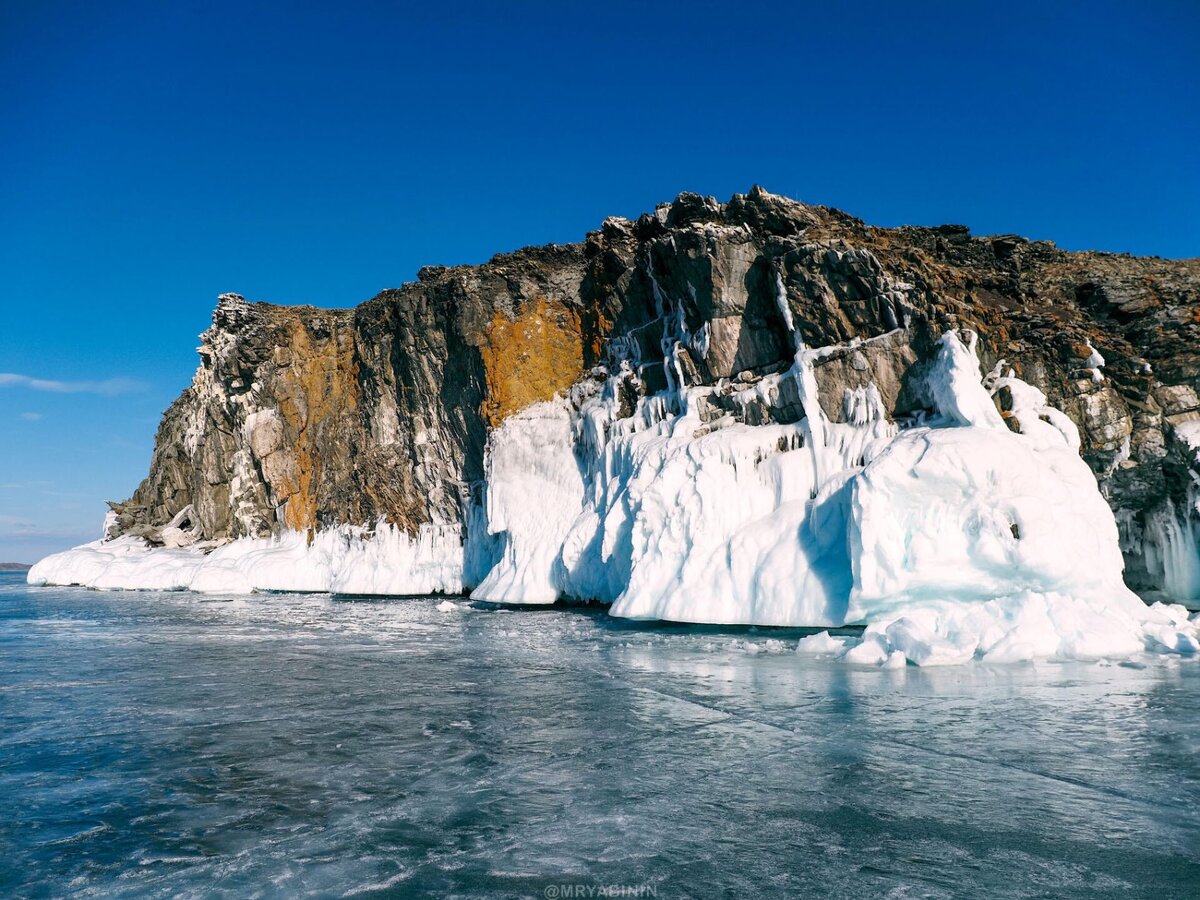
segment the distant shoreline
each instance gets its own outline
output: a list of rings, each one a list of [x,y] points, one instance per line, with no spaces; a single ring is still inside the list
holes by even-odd
[[[27,571],[32,567],[28,564],[9,562],[0,563],[0,572],[20,572]]]

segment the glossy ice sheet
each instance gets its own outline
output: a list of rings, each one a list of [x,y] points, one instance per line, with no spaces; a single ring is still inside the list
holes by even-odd
[[[14,576],[0,576],[0,892],[7,894],[251,895],[388,893],[543,897],[581,886],[624,887],[645,896],[936,896],[1195,895],[1200,889],[1200,664],[1163,658],[1123,665],[1074,663],[879,671],[793,654],[797,633],[633,625],[588,612],[486,610],[461,602],[445,613],[430,599],[371,602],[285,594],[228,598],[27,588]]]

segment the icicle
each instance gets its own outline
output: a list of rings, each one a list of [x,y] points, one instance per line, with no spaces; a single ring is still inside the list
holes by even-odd
[[[1165,593],[1179,601],[1200,601],[1200,525],[1190,512],[1200,500],[1194,484],[1189,489],[1186,508],[1181,514],[1170,499],[1147,517],[1143,549],[1143,554],[1147,571],[1159,576]]]
[[[800,338],[796,331],[792,314],[789,304],[781,268],[775,267],[776,303],[787,332],[791,336],[793,343],[793,350],[797,349],[797,342]]]

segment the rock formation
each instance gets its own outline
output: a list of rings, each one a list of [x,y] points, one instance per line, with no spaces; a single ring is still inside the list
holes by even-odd
[[[477,266],[425,267],[417,280],[344,311],[250,303],[235,294],[223,295],[199,349],[201,362],[193,382],[163,416],[149,475],[127,502],[112,504],[108,535],[135,534],[157,544],[206,547],[240,537],[296,531],[309,537],[341,524],[371,527],[383,521],[416,537],[424,525],[467,536],[469,520],[481,512],[489,434],[532,404],[592,389],[620,370],[620,406],[628,416],[642,398],[674,387],[712,386],[698,401],[702,421],[788,424],[806,416],[792,382],[774,382],[774,392],[750,389],[790,366],[797,347],[832,348],[813,360],[817,399],[829,422],[919,422],[935,405],[923,375],[947,329],[971,329],[1001,417],[1013,431],[1029,430],[1061,409],[1078,429],[1082,454],[1118,520],[1128,584],[1144,594],[1195,600],[1200,592],[1200,510],[1200,262],[1072,251],[1010,235],[974,238],[964,226],[876,228],[837,210],[801,204],[756,188],[725,203],[688,193],[633,222],[612,217],[580,244],[527,248]],[[1044,393],[1045,413],[1031,413],[1012,394],[1024,384]],[[465,554],[495,554],[496,548],[467,546]]]

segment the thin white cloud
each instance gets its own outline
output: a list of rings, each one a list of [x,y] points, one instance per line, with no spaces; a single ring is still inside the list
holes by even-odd
[[[0,387],[22,387],[33,390],[56,393],[89,393],[109,396],[138,391],[145,389],[145,384],[134,379],[119,377],[98,381],[67,381],[37,378],[17,373],[0,373]]]
[[[87,496],[81,492],[52,490],[53,483],[49,481],[28,481],[26,482],[8,482],[0,483],[0,490],[9,490],[63,498],[77,498]],[[4,518],[0,516],[0,522]]]
[[[20,418],[25,421],[32,422],[40,421],[43,417],[43,414],[34,412],[24,412],[20,414]]]
[[[10,524],[0,522],[0,539],[7,541],[64,540],[71,544],[83,543],[97,538],[99,529],[87,530],[69,527],[43,527],[31,522],[18,522]]]

